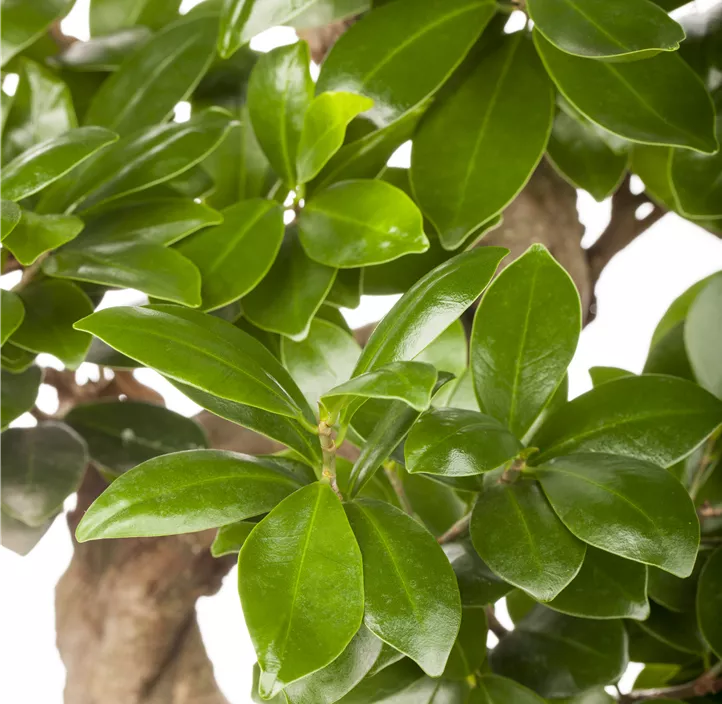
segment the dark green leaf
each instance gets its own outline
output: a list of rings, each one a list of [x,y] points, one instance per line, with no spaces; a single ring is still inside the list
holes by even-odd
[[[234,301],[249,293],[269,271],[282,243],[284,231],[283,208],[269,200],[253,199],[240,202],[222,211],[223,223],[199,233],[181,244],[178,250],[199,268],[202,279],[202,306],[204,310],[214,310]],[[244,265],[239,268],[240,261]]]
[[[472,515],[471,532],[474,547],[487,565],[499,576],[507,582],[523,589],[538,599],[544,601],[553,599],[573,580],[582,566],[586,546],[569,532],[554,513],[537,482],[525,478],[512,483],[502,482],[499,471],[485,475],[484,490],[479,496]]]
[[[329,486],[317,483],[296,492],[280,504],[259,523],[244,544],[239,557],[239,590],[245,618],[262,670],[259,689],[262,696],[268,698],[285,686],[328,665],[342,653],[360,627],[364,610],[364,594],[361,555],[341,504]]]
[[[717,656],[721,658],[722,650],[722,548],[715,551],[707,562],[700,576],[697,598],[697,612],[700,630],[705,641]]]
[[[669,472],[649,462],[606,454],[600,452],[559,457],[533,469],[555,511],[570,531],[589,544],[623,557],[659,567],[680,577],[689,577],[694,566],[699,542],[699,525],[693,503],[681,483]]]
[[[700,552],[697,557],[694,570],[690,577],[682,579],[655,567],[648,567],[648,593],[650,598],[665,608],[677,612],[694,612],[699,574],[705,563],[706,553]]]
[[[498,214],[521,190],[539,162],[545,150],[552,124],[554,106],[552,87],[529,39],[519,32],[499,48],[483,57],[474,70],[452,96],[432,107],[423,120],[415,137],[412,155],[411,178],[414,192],[425,215],[434,223],[443,247],[448,250],[455,249],[484,223]]]
[[[7,548],[22,556],[27,555],[42,538],[52,524],[55,517],[51,518],[41,526],[33,527],[27,525],[11,517],[4,511],[0,510],[0,541],[3,547]]]
[[[1,332],[0,344],[4,344],[13,333],[21,324],[25,316],[25,311],[22,300],[17,294],[3,289],[0,292],[0,298],[1,304],[0,317],[2,333]]]
[[[694,614],[682,614],[669,611],[653,602],[649,618],[645,621],[639,623],[640,628],[650,635],[677,650],[694,655],[700,655],[704,653],[706,648],[701,637]]]
[[[405,513],[383,502],[361,499],[344,506],[361,549],[364,568],[365,624],[376,635],[417,662],[429,675],[438,677],[442,674],[459,629],[461,618],[460,600],[454,574],[441,548],[427,531]]]
[[[36,366],[31,366],[26,370],[17,374],[3,370],[1,374],[0,389],[0,427],[5,428],[14,420],[26,412],[30,411],[35,404],[42,377],[42,370]]]
[[[104,36],[94,37],[86,41],[75,42],[66,47],[63,51],[52,59],[52,63],[68,70],[83,72],[112,72],[117,70],[126,57],[148,42],[153,34],[147,26],[136,26],[120,30]]]
[[[214,540],[211,546],[211,554],[215,557],[219,557],[230,554],[237,554],[240,550],[256,524],[250,521],[239,521],[239,522],[220,527]]]
[[[486,657],[486,645],[487,623],[485,610],[476,608],[462,608],[462,619],[460,629],[446,665],[443,676],[453,680],[464,680],[480,669]]]
[[[20,373],[28,369],[35,359],[36,354],[23,349],[7,341],[2,347],[1,353],[2,369],[15,373]]]
[[[519,684],[513,680],[490,674],[485,674],[476,679],[477,687],[468,699],[466,704],[512,704],[542,704],[542,701],[535,693]]]
[[[31,265],[42,255],[72,240],[80,233],[84,226],[82,220],[74,216],[66,215],[38,215],[29,211],[24,211],[20,222],[3,242],[4,246],[8,248],[19,262],[25,266]]]
[[[0,237],[3,241],[10,234],[20,221],[22,214],[20,207],[12,201],[3,200],[0,202],[1,210]]]
[[[684,329],[685,345],[692,368],[700,384],[722,400],[722,361],[719,356],[722,349],[722,276],[716,276],[712,281],[708,282],[691,306]]]
[[[513,587],[494,574],[478,555],[469,540],[444,544],[444,550],[455,572],[460,592],[462,607],[482,607],[492,604],[507,594]]]

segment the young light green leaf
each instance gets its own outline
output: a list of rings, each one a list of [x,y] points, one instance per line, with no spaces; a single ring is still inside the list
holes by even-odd
[[[476,678],[477,688],[473,690],[466,704],[501,704],[507,702],[517,704],[542,704],[543,700],[535,693],[513,680],[491,674],[486,674]]]
[[[4,429],[14,420],[23,414],[31,410],[35,404],[42,377],[42,370],[36,366],[32,366],[17,374],[3,369],[0,373],[0,428]]]
[[[259,689],[263,697],[270,698],[284,687],[328,665],[340,656],[360,627],[364,611],[364,592],[361,554],[341,504],[329,485],[314,483],[291,495],[258,524],[244,544],[239,557],[239,591],[245,619],[262,669]]]
[[[722,276],[717,276],[708,282],[691,306],[684,328],[685,347],[694,373],[700,384],[722,400],[722,361],[719,354],[722,347]]]
[[[159,245],[140,243],[122,243],[101,245],[82,249],[62,250],[43,262],[42,270],[51,277],[91,282],[114,287],[136,289],[153,297],[195,307],[201,304],[201,277],[195,265],[176,251]]]
[[[709,95],[699,78],[689,66],[677,54],[666,52],[642,61],[612,63],[574,56],[557,49],[536,30],[534,40],[538,51],[550,75],[565,98],[586,117],[613,133],[630,140],[648,144],[670,145],[688,148],[705,153],[714,153],[718,147],[714,132],[714,109]]]
[[[697,595],[697,612],[700,630],[705,640],[717,657],[721,657],[722,649],[722,548],[718,548],[710,557],[701,573]]]
[[[313,98],[313,82],[309,71],[310,59],[308,46],[304,41],[291,45],[277,48],[261,56],[252,71],[248,85],[248,99],[249,113],[255,134],[272,167],[288,187],[293,187],[297,184],[296,159],[304,123],[304,117]]]
[[[336,43],[323,64],[316,91],[347,91],[367,96],[374,100],[374,105],[367,116],[379,126],[387,125],[402,117],[436,91],[460,63],[494,14],[495,6],[488,0],[399,0],[375,9],[346,31]],[[374,47],[373,53],[366,50],[370,46]]]
[[[14,201],[2,200],[0,203],[1,210],[0,235],[0,239],[3,240],[10,234],[20,221],[22,216],[22,212],[19,206]]]
[[[240,202],[222,211],[223,223],[205,230],[186,240],[178,247],[178,251],[197,266],[202,278],[202,310],[214,310],[237,300],[251,291],[268,272],[280,249],[284,234],[283,213],[282,207],[268,200],[253,199]],[[243,261],[243,267],[239,269],[238,263]]]
[[[558,457],[533,469],[557,515],[572,533],[589,544],[625,558],[656,566],[680,577],[689,577],[694,566],[699,542],[699,524],[693,504],[682,484],[669,472],[649,462],[597,452]]]
[[[471,366],[480,409],[503,423],[518,437],[523,437],[544,408],[563,378],[575,352],[581,328],[581,306],[575,283],[542,245],[533,245],[526,253],[502,271],[483,296],[476,313],[471,345]]]
[[[49,251],[57,248],[73,239],[80,233],[84,226],[83,221],[74,216],[64,215],[38,215],[29,211],[24,211],[20,221],[3,243],[19,262],[25,266],[31,265],[42,255]]]
[[[552,126],[554,106],[552,86],[529,40],[520,32],[483,57],[453,95],[433,106],[423,119],[414,140],[411,170],[411,182],[422,211],[435,225],[444,249],[455,250],[484,223],[499,213],[521,190],[543,156]]]
[[[528,4],[529,15],[538,30],[556,47],[569,54],[598,59],[617,59],[628,56],[630,60],[646,58],[660,51],[675,51],[685,37],[684,29],[662,9],[649,0],[531,0]]]
[[[3,168],[2,198],[13,201],[19,201],[43,189],[69,172],[104,147],[118,140],[117,134],[100,127],[82,127],[68,131],[64,135],[41,142],[17,157]]]
[[[408,515],[388,504],[376,500],[362,499],[344,505],[363,556],[365,608],[364,623],[380,638],[415,661],[431,676],[437,677],[442,674],[459,630],[461,619],[461,606],[454,573],[441,548],[430,534]]]
[[[407,471],[415,472],[454,477],[475,475],[493,470],[514,458],[522,449],[521,443],[496,419],[476,412],[450,408],[439,408],[425,413],[413,427],[405,444],[404,451]]]
[[[88,509],[77,527],[76,538],[81,542],[103,538],[140,537],[188,533],[224,525],[268,512],[282,500],[302,486],[298,479],[270,460],[219,450],[192,450],[159,456],[145,462],[118,477]]]
[[[45,422],[31,428],[12,428],[4,432],[1,450],[2,455],[3,477],[2,509],[12,517],[32,527],[40,526],[62,509],[63,501],[78,487],[88,459],[85,444],[81,438],[65,424],[58,422]]]
[[[15,293],[3,289],[0,292],[0,298],[1,306],[0,313],[1,329],[0,344],[4,344],[23,321],[25,314],[24,306],[19,296]]]
[[[422,216],[416,205],[405,193],[384,181],[374,180],[357,180],[338,183],[312,197],[301,213],[299,220],[299,234],[306,253],[315,261],[338,268],[350,268],[380,264],[411,253],[422,253],[428,249],[429,242],[424,233]]]
[[[474,547],[484,561],[496,574],[507,582],[525,590],[537,599],[547,601],[557,596],[574,578],[581,568],[585,554],[585,545],[567,530],[554,513],[537,482],[525,478],[512,483],[501,481],[500,471],[485,475],[484,488],[474,507],[471,523],[471,535]]]

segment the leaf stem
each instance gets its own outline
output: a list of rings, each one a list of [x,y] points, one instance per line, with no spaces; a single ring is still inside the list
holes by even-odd
[[[396,466],[394,462],[386,462],[384,465],[384,471],[398,499],[402,509],[408,514],[412,516],[414,515],[413,507],[407,495],[401,478],[396,471]]]
[[[691,699],[717,693],[722,692],[722,661],[712,667],[695,680],[684,684],[661,688],[634,691],[627,695],[623,695],[619,700],[620,704],[633,704],[637,702],[649,701],[657,699]]]
[[[709,475],[720,455],[720,450],[715,448],[717,441],[722,434],[722,426],[710,435],[705,444],[702,456],[692,479],[689,491],[691,498],[696,499],[697,495],[708,479]]]
[[[344,500],[337,484],[336,473],[336,444],[333,435],[333,428],[322,420],[318,426],[318,431],[319,439],[322,451],[323,461],[322,475],[320,481],[330,485],[339,498],[339,499]]]
[[[454,523],[447,531],[437,538],[437,542],[442,545],[446,543],[451,542],[459,538],[468,533],[471,519],[471,512],[470,512]]]

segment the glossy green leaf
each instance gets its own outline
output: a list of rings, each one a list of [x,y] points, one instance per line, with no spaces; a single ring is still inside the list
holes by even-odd
[[[707,392],[688,381],[660,375],[627,376],[605,383],[568,403],[550,416],[542,425],[530,441],[531,445],[541,449],[541,454],[534,460],[541,462],[553,457],[578,452],[603,452],[624,455],[653,462],[664,467],[669,467],[687,455],[709,435],[722,421],[722,404]]]
[[[486,657],[486,641],[487,625],[486,614],[483,609],[471,608],[462,608],[462,617],[460,629],[446,665],[443,676],[453,680],[464,680],[480,669]]]
[[[192,450],[164,455],[148,460],[117,478],[86,511],[75,533],[80,542],[103,538],[137,537],[179,534],[203,530],[224,525],[268,512],[282,500],[301,486],[299,480],[271,460],[220,450]]]
[[[457,477],[479,474],[493,470],[514,458],[522,449],[521,443],[496,419],[476,412],[450,408],[440,408],[425,413],[413,427],[405,444],[404,452],[408,471]]]
[[[274,263],[266,277],[242,301],[244,312],[249,321],[261,329],[282,334],[296,340],[304,339],[307,335],[313,318],[333,285],[336,270],[311,260],[305,253],[295,229],[291,229],[287,233]]]
[[[634,376],[633,373],[621,368],[613,367],[604,367],[600,366],[590,368],[589,373],[594,387],[607,382],[616,380],[625,377]]]
[[[693,655],[702,655],[706,649],[701,637],[694,614],[682,614],[669,611],[652,602],[651,613],[648,619],[639,623],[640,628],[650,635],[676,650]]]
[[[517,624],[514,631],[500,641],[499,645],[490,653],[492,670],[501,675],[511,677],[544,697],[555,698],[573,696],[593,687],[605,685],[618,679],[627,667],[627,639],[621,620],[595,621],[563,615],[537,605],[532,611]]]
[[[0,543],[4,547],[22,556],[27,555],[43,537],[52,524],[55,517],[50,518],[47,522],[37,527],[32,527],[11,517],[4,511],[0,510]]]
[[[708,282],[691,306],[684,329],[684,337],[686,350],[695,375],[701,385],[722,400],[722,361],[719,356],[722,346],[722,276],[716,276],[712,281]]]
[[[342,653],[360,627],[364,610],[364,591],[361,555],[341,504],[329,486],[317,483],[296,492],[280,504],[261,521],[246,541],[239,556],[239,589],[244,615],[262,670],[259,689],[262,696],[271,697],[283,687],[330,664]]]
[[[201,304],[201,276],[194,264],[174,250],[153,244],[118,243],[59,252],[43,262],[43,271],[51,277],[91,282],[115,287],[135,289],[157,298],[195,307]]]
[[[474,547],[484,561],[496,574],[507,582],[523,589],[539,600],[545,601],[553,599],[572,581],[581,568],[585,554],[585,545],[570,533],[554,513],[536,481],[521,479],[513,483],[504,483],[499,472],[485,475],[484,491],[480,494],[473,511],[470,530]]]
[[[2,65],[4,65],[42,34],[53,21],[65,15],[73,5],[73,0],[36,0],[30,4],[25,0],[4,0],[2,7],[2,30],[0,34],[0,52],[2,56]]]
[[[106,127],[123,136],[163,121],[171,114],[175,105],[186,98],[198,83],[214,58],[217,19],[209,16],[179,20],[166,28],[124,61],[119,70],[103,83],[95,95],[86,115],[86,123]]]
[[[21,200],[43,189],[72,170],[99,150],[117,140],[117,134],[100,127],[82,127],[68,131],[64,135],[41,142],[23,153],[3,168],[2,197],[12,201]]]
[[[655,567],[648,567],[648,593],[650,598],[666,609],[678,612],[694,612],[699,575],[706,561],[707,554],[700,552],[697,557],[694,570],[691,576],[683,579]]]
[[[685,37],[685,31],[664,10],[648,0],[531,0],[528,4],[529,14],[539,32],[558,48],[567,53],[592,58],[615,58],[620,57],[645,58],[657,51],[675,51]]]
[[[616,63],[604,62],[570,55],[554,47],[536,30],[534,40],[543,62],[559,90],[570,103],[589,119],[621,137],[642,143],[680,146],[706,153],[716,152],[718,145],[714,133],[714,111],[709,95],[693,70],[677,54],[665,52],[642,61]]]
[[[121,474],[152,458],[169,453],[205,448],[207,444],[204,432],[197,423],[163,407],[144,402],[125,401],[121,402],[99,402],[77,405],[63,418],[87,443],[90,456],[94,462],[113,474]]]
[[[202,309],[214,310],[234,301],[250,292],[268,272],[280,248],[284,235],[283,211],[280,206],[268,200],[254,199],[240,202],[222,211],[223,223],[205,230],[186,240],[179,246],[178,251],[197,266],[202,278]],[[243,266],[239,269],[238,263],[243,261]]]
[[[436,91],[459,64],[494,14],[494,4],[487,0],[399,0],[374,10],[351,27],[338,41],[323,64],[316,91],[347,91],[367,96],[374,100],[374,107],[366,114],[376,125],[385,126],[402,117]]]
[[[146,43],[153,35],[152,31],[146,26],[135,26],[113,32],[104,36],[94,36],[86,41],[75,42],[66,47],[62,52],[53,58],[53,63],[65,69],[82,72],[112,72],[117,71],[122,62],[131,54]]]
[[[315,178],[322,169],[343,144],[348,123],[358,115],[373,106],[373,101],[366,97],[344,92],[326,92],[316,97],[310,104],[306,113],[298,147],[296,166],[298,182],[305,183]]]
[[[30,411],[35,404],[42,376],[42,370],[36,366],[31,366],[26,370],[17,374],[3,370],[0,374],[0,426],[3,430],[14,420],[26,412]]]
[[[237,554],[256,525],[257,524],[250,521],[241,521],[230,524],[220,527],[210,549],[211,553],[214,557],[220,557],[231,554]]]
[[[355,180],[338,183],[312,197],[302,211],[299,220],[300,239],[307,254],[314,260],[333,267],[350,268],[384,263],[411,253],[422,253],[428,249],[429,243],[424,233],[422,216],[415,204],[405,193],[384,181],[374,180]]]
[[[228,322],[203,313],[173,306],[162,306],[110,308],[97,312],[77,324],[77,329],[90,332],[121,352],[173,379],[228,400],[245,404],[284,416],[301,418],[313,424],[314,418],[304,398],[289,375],[261,343]]]
[[[20,207],[12,201],[2,200],[0,204],[1,208],[0,239],[4,240],[10,234],[20,221],[22,214]]]
[[[664,374],[695,381],[695,376],[691,367],[685,345],[684,335],[685,323],[680,323],[669,332],[650,349],[643,370],[643,374]]]
[[[415,357],[415,361],[429,363],[436,367],[438,371],[450,373],[457,377],[461,377],[466,371],[468,360],[468,345],[465,328],[461,321],[457,320]]]
[[[513,588],[490,570],[480,557],[469,540],[463,540],[458,542],[446,543],[443,547],[444,551],[448,558],[456,575],[459,588],[462,606],[467,607],[482,607],[492,604],[510,592]]]
[[[20,221],[3,243],[19,262],[26,266],[33,264],[40,256],[72,240],[80,233],[84,226],[82,220],[74,216],[66,215],[38,215],[29,211],[24,211]]]
[[[461,607],[454,574],[442,550],[428,532],[406,514],[388,504],[366,498],[344,505],[360,547],[364,563],[365,624],[377,636],[414,660],[431,676],[441,676],[459,630],[461,619]]]
[[[260,57],[251,74],[248,86],[248,99],[249,113],[254,132],[273,169],[290,188],[296,185],[296,158],[304,124],[304,117],[313,98],[313,82],[309,71],[310,61],[308,45],[303,41],[292,45],[279,47]]]
[[[73,329],[73,324],[93,311],[92,303],[86,294],[73,283],[46,279],[33,283],[22,290],[19,294],[25,309],[25,316],[20,326],[12,336],[12,342],[18,346],[36,353],[44,352],[56,356],[69,368],[74,369],[82,362],[92,340],[89,334]]]
[[[649,462],[601,453],[589,453],[558,457],[533,469],[556,513],[571,532],[591,545],[629,559],[656,566],[680,577],[689,577],[694,566],[699,542],[699,525],[693,503],[681,483],[669,472]]]
[[[2,331],[0,344],[4,344],[13,333],[21,324],[25,316],[25,312],[23,302],[17,294],[3,289],[0,292],[1,307],[0,314],[1,327]]]
[[[722,651],[722,549],[717,549],[708,560],[700,576],[699,586],[697,596],[697,612],[700,630],[706,643],[719,658]]]
[[[317,318],[311,324],[308,335],[304,340],[296,342],[284,336],[281,341],[281,357],[284,365],[308,400],[313,408],[322,394],[349,378],[361,351],[359,345],[350,334],[330,322]]]
[[[554,109],[552,86],[528,38],[519,32],[495,50],[485,55],[452,96],[432,107],[422,121],[414,140],[411,169],[412,187],[423,212],[435,225],[444,249],[456,249],[485,222],[499,213],[521,190],[543,156],[551,129]]]
[[[490,674],[485,674],[476,680],[477,688],[473,691],[466,704],[505,704],[513,702],[515,704],[542,704],[543,700],[535,693],[513,680]]]
[[[11,428],[3,433],[2,452],[3,478],[2,510],[12,517],[32,527],[40,526],[62,509],[63,501],[78,487],[88,459],[85,444],[79,436],[67,426],[58,422],[45,422],[31,428]]]
[[[89,20],[91,35],[107,35],[126,27],[132,27],[137,24],[157,28],[156,23],[160,22],[162,18],[172,19],[177,14],[180,4],[180,0],[92,0],[90,4],[90,13]]]

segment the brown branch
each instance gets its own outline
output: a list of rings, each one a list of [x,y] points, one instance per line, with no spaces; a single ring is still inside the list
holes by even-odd
[[[623,695],[619,700],[620,704],[632,704],[636,702],[651,701],[657,699],[691,699],[717,693],[722,692],[722,662],[717,664],[693,681],[679,685],[661,688],[634,691],[627,695]]]
[[[442,545],[446,543],[451,542],[467,534],[469,530],[471,518],[471,513],[468,513],[451,526],[447,531],[437,538],[437,542]]]
[[[500,640],[509,633],[509,632],[498,619],[495,613],[494,607],[492,604],[485,607],[486,618],[487,618],[488,629]]]
[[[407,495],[402,481],[398,474],[395,470],[392,463],[386,464],[385,462],[384,466],[384,470],[389,481],[396,495],[403,510],[408,514],[413,516],[415,513],[412,505]]]
[[[722,505],[718,505],[714,506],[708,502],[705,502],[698,510],[698,514],[701,519],[722,517]]]

